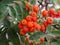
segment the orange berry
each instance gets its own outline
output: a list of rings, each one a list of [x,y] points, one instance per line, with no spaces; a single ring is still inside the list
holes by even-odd
[[[58,11],[56,15],[56,18],[60,18],[60,11]]]
[[[36,22],[37,21],[37,17],[32,17],[32,21]]]
[[[46,28],[48,25],[47,21],[43,21],[45,22],[43,23]]]
[[[43,44],[45,40],[44,38],[40,38],[40,44]]]
[[[34,12],[38,12],[39,11],[39,7],[35,6],[33,6],[33,10]]]
[[[53,18],[52,17],[48,17],[47,19],[47,23],[50,24],[54,23],[53,22]]]
[[[25,38],[25,41],[28,41],[29,39],[29,37],[27,35]]]
[[[55,17],[55,13],[56,13],[54,9],[50,9],[49,12],[49,16],[54,18]]]
[[[45,30],[45,26],[43,25],[41,25],[41,30],[40,31],[44,32]]]
[[[28,32],[29,28],[28,30],[28,27],[23,27],[23,30],[26,32]]]
[[[27,21],[31,21],[31,19],[32,17],[28,15],[27,17],[26,15],[26,19]]]
[[[26,5],[26,7],[30,6],[27,4],[29,3],[24,4]]]
[[[37,22],[33,22],[33,26],[36,30],[37,26]]]
[[[32,23],[31,21],[27,23],[27,26],[30,27],[28,28],[33,27],[33,21]]]
[[[29,6],[27,2],[26,4],[26,10],[28,10],[29,12],[30,8]]]
[[[22,25],[26,25],[27,23],[28,22],[24,19],[21,21]]]
[[[37,30],[39,30],[39,32],[41,28],[40,24],[35,25],[37,26]]]
[[[49,12],[50,16],[52,13],[52,16],[55,12],[55,10],[54,9],[50,9]]]
[[[32,26],[29,30],[29,32],[34,32],[35,28],[33,27]]]
[[[49,12],[49,16],[54,18],[56,13],[54,9],[50,9]]]
[[[19,29],[23,28],[23,25],[19,23],[18,26],[18,28],[21,28]]]
[[[22,28],[20,31],[20,34],[23,36],[26,34]]]
[[[26,7],[26,10],[29,11],[31,9],[28,7]]]
[[[48,14],[47,10],[43,10],[42,13],[43,18],[44,17],[48,16]]]
[[[30,13],[31,16],[36,17],[37,15],[34,11]]]

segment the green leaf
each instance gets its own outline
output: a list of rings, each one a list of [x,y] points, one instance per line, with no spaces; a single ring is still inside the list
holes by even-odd
[[[8,40],[6,38],[6,30],[3,30],[5,31],[1,33],[0,36],[0,45],[9,45],[8,42]]]
[[[9,28],[10,26],[9,27],[10,23],[8,19],[6,19],[6,16],[5,19],[3,21],[4,26]]]
[[[35,5],[36,4],[36,0],[30,0],[30,3]]]
[[[41,37],[45,37],[45,34],[41,32],[36,32],[30,35],[30,39],[35,40],[37,40]]]
[[[18,36],[17,33],[17,31],[16,33],[14,29],[9,29],[8,34],[9,38],[7,39],[14,44],[12,45],[20,45],[20,41]]]
[[[5,10],[5,11],[1,13],[3,14],[0,14],[0,21],[3,21],[6,16],[7,16],[8,12],[7,8],[3,10]]]

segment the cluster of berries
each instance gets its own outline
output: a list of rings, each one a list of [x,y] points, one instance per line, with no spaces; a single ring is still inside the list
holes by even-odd
[[[53,9],[48,10],[50,11],[44,10],[42,11],[42,15],[43,17],[47,17],[45,21],[44,20],[43,25],[41,25],[38,23],[37,22],[37,12],[40,10],[39,7],[35,6],[33,6],[32,10],[34,11],[30,12],[30,14],[26,16],[26,18],[21,20],[18,25],[18,27],[20,30],[20,35],[24,36],[26,33],[31,32],[29,33],[36,31],[40,31],[44,32],[47,26],[52,24],[53,23],[53,19],[51,15],[55,14]],[[40,38],[40,44],[44,43],[44,38]],[[26,4],[26,10],[28,10],[29,12],[30,9],[28,4]],[[26,37],[25,40],[28,40],[28,37]],[[51,16],[48,16],[49,15]],[[32,42],[31,43],[32,45]]]
[[[33,42],[35,42],[31,40],[29,41],[29,37],[27,37],[29,36],[25,37],[25,42],[28,41],[30,42],[28,43],[31,45],[33,45]],[[43,44],[45,40],[45,38],[43,37],[38,40],[40,41],[39,44]]]
[[[34,8],[33,9],[33,11],[37,12],[36,13],[40,10],[39,7],[31,5],[30,6],[27,2],[26,5],[26,10],[29,11],[30,11],[30,7]]]
[[[18,27],[20,30],[20,34],[23,35],[24,35],[28,32],[33,32],[37,29],[38,30],[42,29],[41,28],[40,24],[37,23],[37,12],[40,10],[37,10],[37,8],[39,7],[35,6],[34,5],[33,10],[30,14],[31,15],[27,15],[25,19],[22,19],[18,25]],[[44,27],[43,25],[42,27]],[[45,31],[45,28],[44,29]],[[36,8],[36,9],[35,9],[35,8]]]
[[[28,32],[34,32],[36,30],[44,32],[46,28],[48,25],[53,23],[53,18],[51,17],[49,17],[45,20],[47,21],[44,21],[43,25],[38,24],[37,21],[37,12],[39,11],[39,7],[35,6],[33,6],[33,11],[29,14],[31,15],[26,16],[26,18],[21,20],[19,24],[18,23],[18,27],[20,30],[20,34],[23,35],[24,35]],[[48,14],[46,10],[45,9],[42,13],[43,17],[46,17]],[[28,8],[28,5],[26,3],[26,8]],[[50,10],[50,12],[51,12],[51,11]]]
[[[53,18],[52,17],[48,17],[43,23],[45,27],[45,28],[52,24],[53,24]]]
[[[48,10],[43,10],[42,12],[42,16],[45,17],[50,16],[48,17],[56,18],[60,18],[60,11],[57,12],[52,8],[50,9],[47,11]]]

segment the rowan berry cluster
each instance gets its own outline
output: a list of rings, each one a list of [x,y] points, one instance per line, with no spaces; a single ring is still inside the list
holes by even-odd
[[[44,10],[42,12],[43,19],[45,17],[47,17],[45,21],[44,21],[42,25],[41,26],[38,22],[37,24],[37,11],[38,13],[40,9],[38,8],[40,7],[34,6],[33,6],[32,10],[34,11],[31,11],[29,15],[27,15],[25,19],[23,19],[19,22],[18,27],[20,29],[20,33],[19,31],[20,35],[24,36],[25,34],[29,32],[30,33],[37,31],[39,31],[44,32],[48,25],[54,24],[53,23],[53,18],[52,18],[55,13],[53,12],[56,12],[52,9],[48,10],[50,11]],[[44,38],[40,38],[40,42],[41,44],[44,43]],[[28,4],[26,4],[26,10],[28,10],[29,12],[30,9]],[[25,38],[25,40],[28,40],[28,38]]]
[[[52,17],[46,17],[49,16],[48,15],[48,11],[44,10],[42,12],[42,16],[47,18],[43,23],[43,25],[38,24],[37,21],[37,12],[39,11],[39,7],[35,6],[33,6],[33,11],[29,13],[31,14],[25,17],[27,18],[21,20],[18,25],[18,27],[20,30],[20,34],[23,35],[24,35],[28,32],[34,32],[36,30],[44,32],[46,28],[48,25],[53,23],[53,18]],[[49,12],[51,14],[53,14],[54,10],[52,12],[51,10],[53,9],[50,9]],[[26,8],[28,8],[29,7],[26,3]]]
[[[22,19],[18,25],[18,27],[20,30],[20,34],[23,35],[24,35],[28,32],[34,32],[36,30],[40,30],[41,29],[41,25],[37,23],[37,13],[36,12],[40,11],[38,10],[37,9],[39,7],[35,6],[34,5],[33,10],[30,14],[31,15],[27,15],[25,19]],[[43,26],[42,25],[42,27],[43,27]],[[36,8],[36,9],[35,9],[35,8]]]

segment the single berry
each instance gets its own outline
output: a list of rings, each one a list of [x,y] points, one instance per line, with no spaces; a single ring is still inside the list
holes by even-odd
[[[35,22],[37,21],[37,17],[32,17],[32,21]]]
[[[31,16],[36,17],[37,15],[34,11],[30,13]]]
[[[59,18],[60,18],[60,11],[58,11],[56,17]]]
[[[41,25],[41,27],[40,31],[44,32],[45,30],[45,26],[43,25]]]
[[[27,17],[26,15],[26,19],[27,21],[31,21],[31,19],[32,17],[28,15]]]
[[[29,30],[29,28],[25,26],[26,27],[23,27],[24,32],[28,32]]]
[[[54,9],[50,9],[49,11],[49,15],[50,17],[54,17],[55,15],[54,14],[56,13]]]
[[[46,20],[48,24],[52,24],[53,22],[53,18],[52,17],[48,17]]]
[[[29,12],[30,8],[29,6],[27,2],[26,4],[26,10],[28,10]]]
[[[34,32],[35,30],[34,26],[33,28],[32,26],[29,30],[29,32]]]
[[[33,26],[36,30],[37,26],[37,22],[33,22]]]
[[[41,26],[40,24],[35,25],[37,26],[37,30],[39,30],[40,32]]]
[[[35,6],[33,6],[33,10],[34,12],[38,12],[39,11],[39,7]]]
[[[26,34],[22,28],[20,31],[20,35],[24,36]]]
[[[22,29],[23,27],[23,25],[19,23],[18,26],[19,29]]]
[[[29,37],[27,35],[25,38],[25,41],[28,41],[29,39]]]
[[[43,23],[46,28],[48,25],[47,21],[44,21]]]
[[[22,25],[26,25],[27,23],[28,22],[24,19],[21,21]]]
[[[32,23],[31,21],[27,23],[27,26],[30,27],[28,28],[33,27],[33,21]]]
[[[44,38],[40,38],[40,44],[43,44],[45,40]]]
[[[43,18],[44,17],[48,16],[48,14],[47,10],[43,10],[42,13]]]

